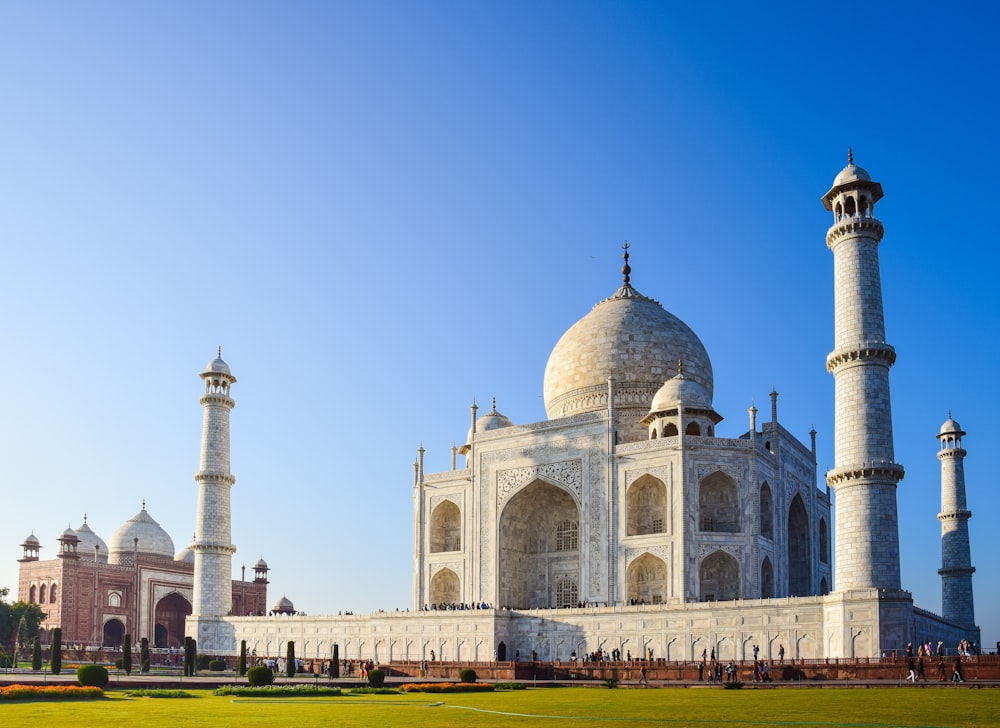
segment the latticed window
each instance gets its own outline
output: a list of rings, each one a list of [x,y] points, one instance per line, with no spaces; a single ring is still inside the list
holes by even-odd
[[[653,519],[652,524],[652,533],[664,533],[664,528],[663,519],[659,518],[657,519]]]
[[[570,520],[565,520],[558,526],[556,536],[556,551],[572,551],[578,549],[578,523]]]
[[[578,590],[576,582],[568,578],[564,578],[559,580],[556,587],[556,606],[561,608],[566,607],[575,607],[578,603]]]
[[[702,531],[714,531],[714,519],[711,517],[704,517],[702,523]]]

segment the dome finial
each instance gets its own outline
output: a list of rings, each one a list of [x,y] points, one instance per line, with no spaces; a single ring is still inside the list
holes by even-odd
[[[624,264],[622,268],[623,278],[625,286],[630,285],[630,275],[631,269],[628,263],[629,256],[628,250],[630,246],[628,241],[626,239],[623,244],[624,256]]]
[[[496,397],[495,394],[492,398],[492,411],[494,412],[498,411],[496,409]]]
[[[853,157],[853,152],[852,147],[849,146],[848,155],[848,164],[849,166],[854,164]]]
[[[683,376],[683,361],[682,359],[678,359],[677,364],[677,368],[678,376]]]
[[[146,508],[146,501],[144,497],[142,500],[142,510],[145,510]]]
[[[221,359],[221,344],[218,348],[218,358]]]

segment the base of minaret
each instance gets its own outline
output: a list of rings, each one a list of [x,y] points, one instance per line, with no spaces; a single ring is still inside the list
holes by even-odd
[[[196,615],[191,615],[186,618],[185,625],[185,636],[194,638],[197,642],[197,649],[199,654],[211,654],[234,655],[238,653],[238,647],[235,628],[222,617],[204,617]]]

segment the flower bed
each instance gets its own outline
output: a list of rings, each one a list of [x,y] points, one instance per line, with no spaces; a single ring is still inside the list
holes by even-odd
[[[473,692],[488,692],[494,690],[494,686],[489,683],[422,683],[418,684],[408,683],[402,685],[399,689],[403,692],[448,693]]]
[[[60,686],[11,685],[0,688],[0,700],[50,701],[69,700],[87,700],[100,699],[104,697],[104,693],[102,689],[94,687],[84,687],[68,685]]]

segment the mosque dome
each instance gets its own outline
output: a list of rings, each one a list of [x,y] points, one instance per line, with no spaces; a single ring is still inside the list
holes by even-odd
[[[143,506],[140,512],[126,522],[112,534],[109,545],[111,563],[122,563],[130,560],[135,547],[134,539],[138,537],[138,554],[163,558],[173,559],[175,552],[173,541],[164,529],[151,517]]]
[[[40,548],[41,546],[39,539],[32,532],[24,541],[22,546],[29,547]]]
[[[97,548],[97,562],[102,563],[107,563],[109,558],[109,553],[108,546],[105,541],[94,532],[89,526],[87,522],[87,518],[85,515],[83,524],[76,529],[75,533],[79,540],[78,549],[78,553],[81,559],[86,560],[94,560],[95,550],[95,545]]]
[[[843,169],[838,174],[835,178],[832,186],[835,187],[857,181],[870,182],[871,178],[870,174],[862,168],[855,165],[851,162]]]
[[[491,410],[479,417],[476,421],[475,432],[479,433],[513,426],[514,424],[509,418],[499,412],[496,407],[496,401],[494,397]],[[473,435],[473,431],[471,427],[468,433],[466,442],[471,443]]]
[[[949,412],[949,417],[942,425],[939,431],[939,435],[954,434],[965,434],[958,422],[953,419]]]
[[[602,301],[564,333],[550,354],[544,375],[544,400],[548,418],[553,419],[580,413],[607,409],[608,377],[615,379],[615,408],[626,424],[633,419],[636,423],[646,415],[654,395],[683,361],[685,377],[701,386],[710,404],[713,390],[713,373],[708,353],[699,338],[683,321],[664,309],[660,303],[639,293],[630,285],[628,259],[626,251],[624,285],[612,296]],[[634,430],[630,435],[642,434]]]
[[[283,596],[276,601],[272,609],[273,612],[281,613],[294,614],[295,610],[292,602],[285,596]]]
[[[195,560],[195,555],[193,549],[189,546],[188,546],[176,554],[174,558],[175,561],[189,563],[193,564]]]
[[[655,394],[650,409],[650,413],[659,412],[681,404],[687,407],[705,409],[711,409],[711,398],[705,388],[697,382],[688,378],[683,372],[668,380],[664,384]]]
[[[221,348],[219,354],[219,355],[208,363],[205,370],[205,374],[222,374],[232,376],[230,367],[221,357]]]
[[[76,532],[71,527],[67,527],[62,533],[59,540],[64,540],[75,541],[79,542],[79,538]]]
[[[269,568],[265,560],[261,557],[254,565],[254,570],[265,570]]]

